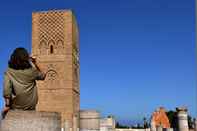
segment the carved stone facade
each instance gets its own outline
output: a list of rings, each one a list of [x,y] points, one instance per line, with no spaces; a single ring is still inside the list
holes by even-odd
[[[38,62],[42,69],[47,72],[47,76],[45,81],[38,82],[38,87],[39,101],[37,106],[37,110],[39,111],[60,112],[62,117],[62,127],[66,123],[69,128],[76,130],[79,126],[79,105],[80,101],[79,80],[79,49],[78,30],[75,18],[72,11],[68,10],[53,10],[55,11],[37,12],[32,13],[32,55],[36,57]]]
[[[64,37],[65,33],[64,31],[65,23],[64,12],[52,12],[48,13],[41,13],[39,17],[38,26],[39,30],[39,54],[42,55],[56,54],[60,54],[60,55],[64,53]]]

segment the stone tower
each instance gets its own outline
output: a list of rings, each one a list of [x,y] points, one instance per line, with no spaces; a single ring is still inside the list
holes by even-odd
[[[79,78],[79,47],[78,30],[75,18],[72,11],[68,10],[55,10],[51,11],[35,12],[32,15],[32,55],[36,57],[38,64],[42,67],[40,68],[48,73],[45,80],[37,83],[38,90],[39,100],[36,110],[39,111],[60,112],[62,117],[62,126],[70,129],[71,128],[75,131],[79,126],[79,105],[80,101]]]

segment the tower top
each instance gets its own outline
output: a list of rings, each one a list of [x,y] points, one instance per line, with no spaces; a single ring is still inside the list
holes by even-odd
[[[49,10],[45,11],[47,10],[40,11],[36,11],[32,12],[32,14],[39,13],[54,13],[67,12],[74,12],[70,9],[61,9],[57,10],[55,9],[51,9],[53,10]]]

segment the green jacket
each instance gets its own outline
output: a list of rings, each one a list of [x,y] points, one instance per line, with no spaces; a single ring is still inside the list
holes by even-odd
[[[35,66],[32,63],[32,68],[21,70],[15,70],[10,68],[9,67],[5,73],[4,78],[4,83],[3,96],[11,99],[11,108],[14,109],[30,110],[34,110],[38,101],[38,97],[36,84],[36,80],[44,80],[45,76],[44,73],[41,72],[37,70]]]

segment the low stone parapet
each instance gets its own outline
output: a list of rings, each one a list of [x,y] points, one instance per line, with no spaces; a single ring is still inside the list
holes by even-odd
[[[5,118],[6,119],[1,120],[0,129],[0,131],[61,131],[61,118],[60,114],[56,113],[49,112],[45,112],[27,111],[9,111]]]

